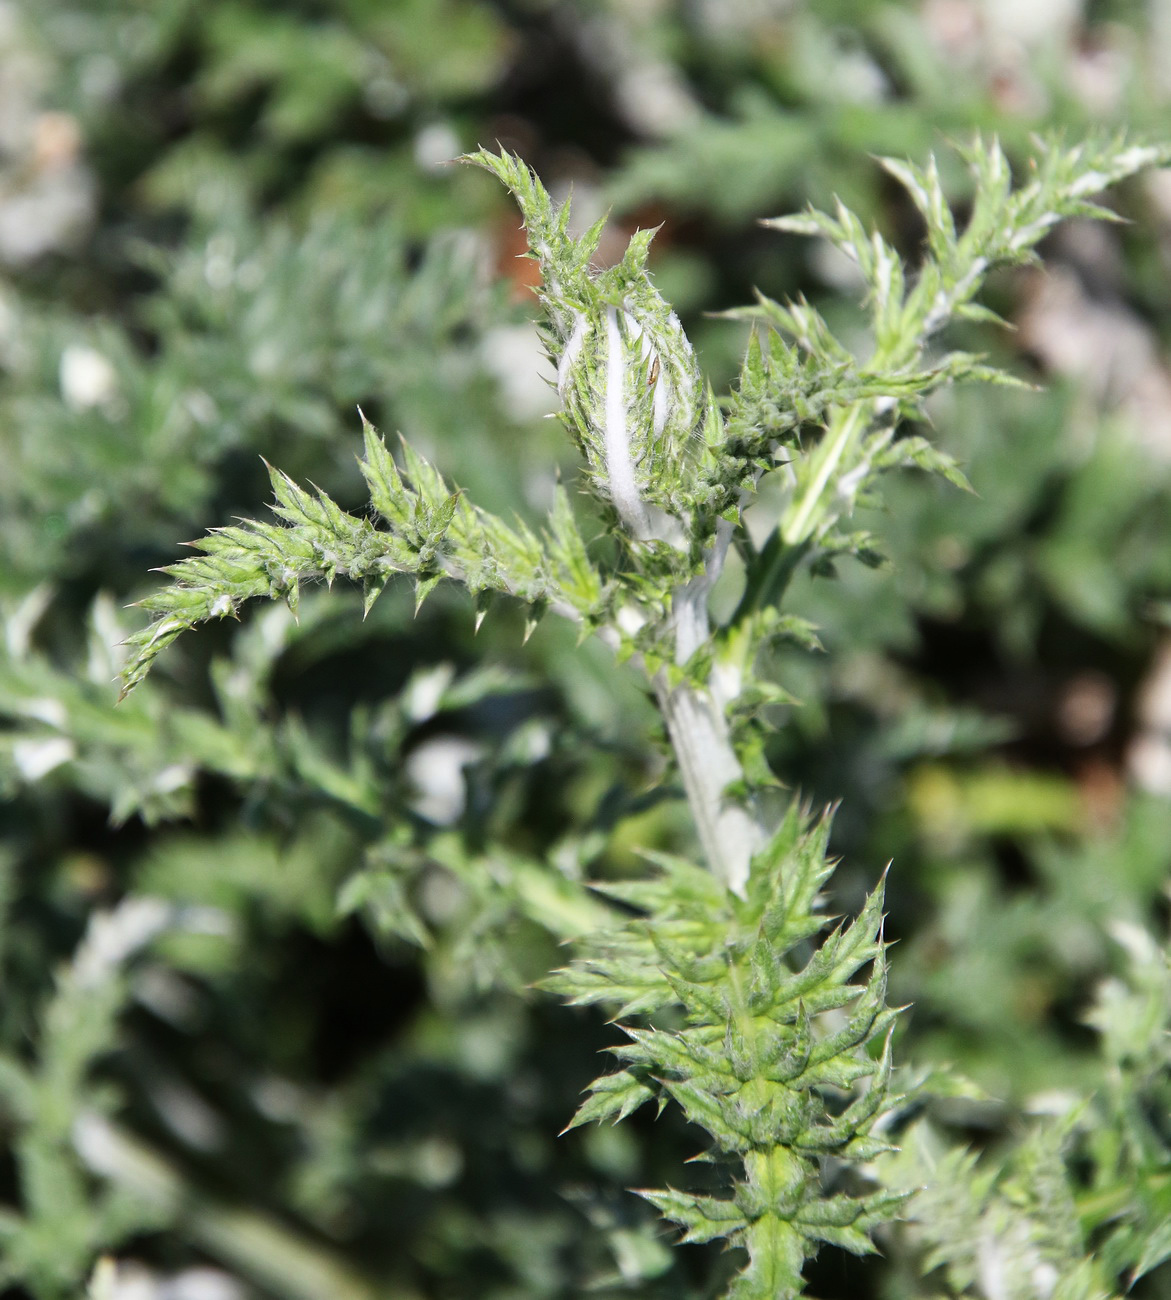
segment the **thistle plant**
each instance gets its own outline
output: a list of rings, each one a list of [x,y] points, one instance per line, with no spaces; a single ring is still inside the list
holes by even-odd
[[[573,1122],[622,1118],[646,1102],[674,1103],[711,1138],[706,1156],[726,1174],[723,1192],[703,1196],[668,1188],[641,1193],[691,1241],[725,1240],[748,1255],[728,1294],[743,1300],[799,1296],[804,1265],[824,1241],[865,1254],[873,1227],[900,1214],[906,1195],[879,1184],[891,1108],[891,1035],[896,1012],[887,1005],[881,883],[853,921],[833,925],[823,908],[830,816],[812,817],[795,801],[777,822],[762,742],[770,706],[791,698],[758,668],[767,647],[785,639],[816,647],[815,629],[783,609],[787,586],[802,568],[826,575],[840,556],[878,563],[878,541],[849,525],[856,506],[878,501],[884,472],[917,467],[967,487],[961,467],[921,433],[929,394],[958,381],[1018,382],[972,354],[938,344],[949,322],[995,320],[977,296],[993,268],[1029,262],[1045,233],[1066,216],[1110,217],[1091,196],[1169,155],[1119,140],[1070,147],[1046,143],[1018,185],[997,142],[979,139],[961,152],[975,183],[969,216],[960,228],[935,165],[881,160],[918,210],[927,238],[915,267],[844,206],[765,222],[774,229],[824,238],[854,262],[865,284],[870,355],[857,357],[808,302],[768,299],[726,315],[752,326],[740,376],[730,395],[715,397],[676,314],[658,293],[646,266],[654,231],[639,231],[614,267],[592,265],[604,223],[574,237],[568,202],[558,206],[519,158],[482,150],[464,160],[494,173],[516,198],[541,275],[542,339],[554,369],[565,427],[582,455],[582,482],[612,542],[604,551],[587,545],[577,507],[564,485],[540,529],[484,512],[405,441],[397,455],[363,419],[370,510],[356,515],[273,469],[276,520],[223,527],[197,544],[198,554],[169,567],[172,584],[143,602],[154,620],[133,638],[123,688],[134,688],[163,649],[198,622],[233,616],[254,596],[296,603],[305,584],[342,577],[361,585],[367,611],[396,574],[412,576],[419,605],[443,578],[467,587],[479,622],[497,597],[522,602],[531,628],[547,611],[598,637],[642,674],[659,706],[704,860],[702,865],[650,853],[646,878],[598,887],[619,903],[546,986],[571,1001],[611,1007],[628,1040],[616,1050],[621,1066],[597,1080]],[[744,570],[743,593],[729,614],[715,621],[708,599],[734,553]],[[744,516],[766,477],[777,505],[762,542],[753,540]]]

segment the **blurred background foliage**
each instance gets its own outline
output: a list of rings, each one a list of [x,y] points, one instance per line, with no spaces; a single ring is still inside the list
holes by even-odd
[[[998,133],[1019,162],[1034,131],[1126,127],[1165,135],[1171,83],[1171,7],[1163,0],[294,0],[1,0],[0,12],[0,962],[0,1288],[39,1300],[82,1295],[99,1253],[117,1255],[90,1292],[122,1300],[715,1296],[728,1263],[704,1247],[672,1251],[627,1186],[670,1183],[696,1139],[671,1115],[559,1137],[614,1031],[531,990],[594,916],[564,883],[634,871],[638,846],[694,850],[650,704],[602,649],[494,606],[477,636],[469,603],[440,591],[416,614],[409,591],[387,595],[364,622],[357,595],[337,591],[189,637],[134,696],[116,707],[113,678],[151,568],[178,558],[177,544],[266,501],[264,458],[356,505],[359,415],[406,435],[490,510],[532,518],[575,472],[542,371],[516,214],[487,176],[446,164],[479,142],[517,149],[585,223],[612,208],[616,249],[633,227],[662,224],[652,265],[719,388],[734,374],[745,334],[707,314],[768,294],[804,294],[848,334],[858,287],[850,265],[755,222],[838,194],[913,255],[922,231],[870,154],[915,157],[976,129]],[[965,466],[976,496],[913,475],[892,484],[874,528],[892,564],[803,585],[793,607],[818,625],[826,653],[778,649],[775,675],[802,703],[777,713],[768,758],[792,798],[838,801],[836,907],[854,909],[887,861],[902,1061],[958,1072],[905,1143],[907,1178],[932,1161],[957,1194],[883,1240],[885,1259],[859,1262],[827,1249],[810,1282],[824,1298],[1049,1294],[992,1285],[985,1260],[949,1257],[931,1233],[972,1243],[1011,1199],[1016,1165],[1064,1159],[1077,1190],[1069,1222],[1115,1271],[1143,1271],[1135,1296],[1171,1296],[1171,1233],[1149,1231],[1170,1221],[1166,935],[1171,837],[1171,555],[1166,526],[1171,495],[1171,174],[1156,173],[1111,199],[1131,224],[1064,227],[1047,244],[1047,270],[1004,276],[994,294],[1012,333],[972,328],[970,342],[1040,387],[944,393],[931,411],[936,436]],[[944,174],[962,209],[965,177]]]

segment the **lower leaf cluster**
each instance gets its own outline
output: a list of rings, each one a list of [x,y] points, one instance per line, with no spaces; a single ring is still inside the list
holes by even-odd
[[[886,975],[880,885],[857,918],[814,943],[829,919],[819,910],[820,890],[833,868],[826,856],[829,815],[810,826],[795,808],[767,847],[755,858],[745,899],[724,890],[710,874],[678,860],[657,855],[654,879],[606,886],[604,890],[645,915],[587,940],[578,962],[553,976],[548,985],[574,1003],[620,1003],[618,1018],[630,1041],[614,1050],[624,1068],[597,1080],[572,1123],[622,1118],[648,1100],[673,1101],[713,1140],[705,1159],[735,1158],[741,1166],[726,1197],[692,1194],[672,1189],[640,1192],[695,1243],[720,1239],[747,1249],[750,1261],[728,1293],[739,1300],[799,1295],[803,1263],[825,1242],[862,1254],[872,1250],[868,1231],[898,1213],[903,1193],[844,1191],[846,1169],[890,1149],[877,1130],[890,1104],[889,1031],[897,1011],[885,1005]],[[832,1165],[839,1187],[829,1187],[822,1171]],[[635,1016],[652,1018],[646,1027],[628,1022]]]

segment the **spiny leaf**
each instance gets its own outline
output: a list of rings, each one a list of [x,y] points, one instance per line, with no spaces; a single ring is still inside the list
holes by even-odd
[[[566,1132],[588,1122],[609,1119],[616,1123],[656,1096],[655,1090],[627,1071],[620,1071],[597,1079],[590,1087],[591,1093],[562,1132]]]

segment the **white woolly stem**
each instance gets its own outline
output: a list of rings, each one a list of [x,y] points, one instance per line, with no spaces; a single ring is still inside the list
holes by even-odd
[[[636,539],[646,540],[650,531],[649,519],[637,485],[632,454],[626,391],[626,363],[625,348],[616,307],[608,306],[606,310],[607,343],[604,412],[604,451],[610,496],[623,523]]]
[[[725,797],[725,790],[744,775],[732,744],[722,704],[709,692],[685,682],[671,690],[663,672],[655,680],[656,696],[665,721],[699,838],[711,870],[731,891],[744,896],[752,855],[762,847],[766,836],[760,823],[744,805]]]
[[[735,893],[744,895],[752,855],[761,848],[767,835],[764,826],[748,808],[724,795],[728,787],[745,776],[733,746],[724,708],[729,701],[714,687],[699,688],[686,680],[671,690],[663,672],[655,680],[656,695],[664,717],[700,840],[712,871]],[[704,572],[674,594],[673,611],[677,663],[684,664],[707,641],[710,632],[707,608],[708,596],[723,567],[734,526],[720,519]]]
[[[682,666],[708,638],[710,629],[707,607],[708,595],[722,572],[735,526],[730,521],[721,518],[717,521],[715,536],[705,564],[704,571],[673,594],[673,620],[676,643],[676,662]]]
[[[589,321],[585,312],[577,312],[573,328],[565,344],[558,363],[557,378],[558,393],[564,403],[567,399],[567,394],[573,366],[581,352],[584,341],[589,329]]]

